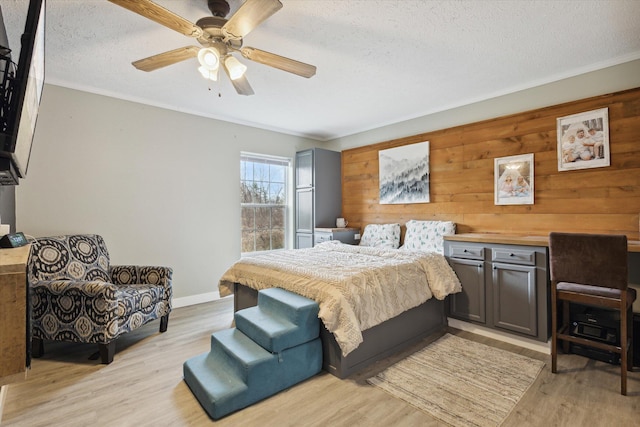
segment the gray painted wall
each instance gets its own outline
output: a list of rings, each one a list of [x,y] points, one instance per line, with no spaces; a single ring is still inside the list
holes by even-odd
[[[296,151],[308,148],[313,144],[311,140],[205,118],[54,86],[48,84],[44,90],[28,175],[16,189],[17,228],[27,234],[37,236],[79,233],[98,233],[105,238],[114,264],[168,265],[174,268],[174,297],[179,298],[214,298],[220,276],[240,256],[240,151],[251,152],[294,158]]]
[[[11,232],[15,232],[15,186],[0,186],[0,224],[9,224],[11,227]]]

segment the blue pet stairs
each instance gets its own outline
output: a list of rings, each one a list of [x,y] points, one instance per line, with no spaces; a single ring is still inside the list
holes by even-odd
[[[187,360],[183,366],[184,380],[211,418],[218,419],[281,391],[317,374],[322,368],[322,347],[319,335],[318,304],[312,300],[279,288],[271,288],[258,292],[258,306],[240,310],[235,313],[235,328],[214,332],[211,337],[211,351]]]

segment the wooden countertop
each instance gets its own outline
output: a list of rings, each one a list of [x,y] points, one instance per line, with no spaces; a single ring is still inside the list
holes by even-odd
[[[359,228],[347,227],[341,228],[335,227],[331,228],[321,227],[317,227],[313,230],[324,232],[331,232],[350,231],[354,231],[359,232]]]
[[[470,242],[507,244],[538,246],[548,246],[548,236],[526,235],[515,235],[492,233],[461,233],[463,234],[446,235],[443,239],[453,241]],[[628,248],[629,252],[640,252],[640,241],[634,240],[628,240]]]

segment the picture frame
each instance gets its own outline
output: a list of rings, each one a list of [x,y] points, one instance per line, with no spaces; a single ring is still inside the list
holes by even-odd
[[[557,136],[558,170],[564,171],[591,168],[606,167],[610,166],[609,126],[608,121],[608,107],[557,118]]]
[[[511,205],[534,204],[534,153],[529,154],[519,155],[498,158],[494,158],[494,183],[495,205]]]
[[[383,150],[379,150],[379,204],[401,204],[430,203],[429,180],[429,141],[426,141]]]

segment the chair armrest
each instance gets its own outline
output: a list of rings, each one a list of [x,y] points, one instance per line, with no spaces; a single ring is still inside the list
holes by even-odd
[[[30,285],[31,289],[36,292],[45,292],[59,296],[80,297],[86,297],[94,299],[97,297],[102,297],[108,301],[117,301],[116,292],[117,294],[117,287],[110,283],[96,280],[92,281],[70,280],[53,280],[51,281],[39,281]]]
[[[143,284],[160,284],[167,290],[171,290],[172,275],[173,271],[171,267],[157,266],[118,265],[111,265],[109,269],[109,274],[112,282],[116,285]]]

